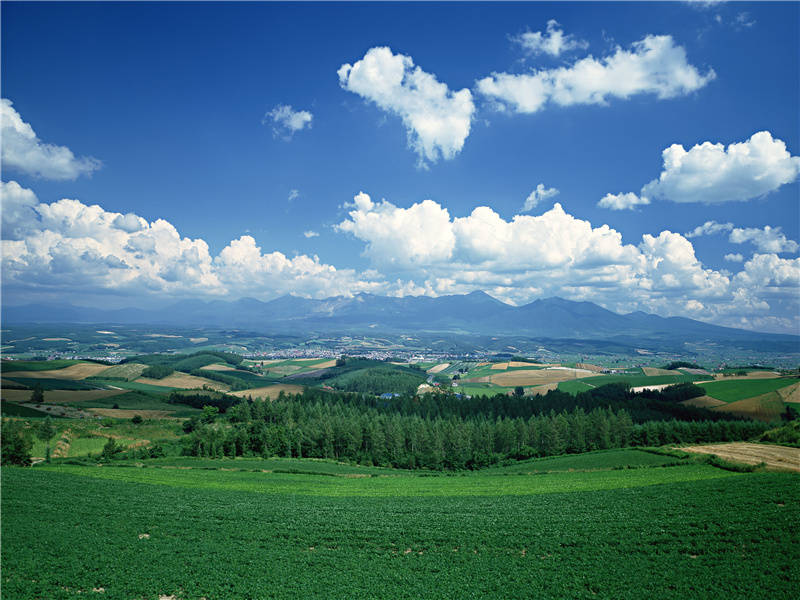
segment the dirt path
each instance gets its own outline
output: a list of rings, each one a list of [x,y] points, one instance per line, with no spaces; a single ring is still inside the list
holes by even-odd
[[[783,446],[738,442],[733,443],[675,448],[682,451],[705,454],[713,454],[723,459],[749,464],[758,464],[763,462],[769,467],[800,472],[800,448],[794,448]]]

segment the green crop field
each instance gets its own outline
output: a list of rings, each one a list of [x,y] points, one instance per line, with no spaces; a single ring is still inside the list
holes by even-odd
[[[67,379],[41,378],[34,378],[12,377],[7,380],[21,384],[32,389],[38,386],[43,390],[81,390],[98,389],[99,385],[95,381],[89,382],[79,381]]]
[[[446,476],[349,477],[192,469],[58,466],[2,469],[3,594],[8,598],[182,598],[645,598],[794,598],[800,567],[796,558],[800,512],[796,475],[773,473],[735,474],[708,466],[691,464],[679,467],[517,476],[482,474]]]
[[[14,402],[1,401],[0,404],[0,412],[4,416],[10,416],[28,418],[46,417],[47,413],[24,406],[22,406]]]
[[[81,362],[83,361],[62,359],[63,360],[41,361],[23,361],[19,360],[9,361],[3,360],[1,364],[3,371],[15,372],[20,371],[40,371],[61,369]]]
[[[651,385],[660,385],[665,384],[690,382],[709,378],[707,377],[695,375],[653,375],[655,376],[615,374],[616,375],[606,375],[587,377],[576,380],[597,386],[613,383],[624,382],[629,383],[631,387],[635,387]]]
[[[705,390],[707,395],[719,400],[726,402],[732,402],[761,395],[773,391],[780,389],[798,382],[797,378],[778,378],[774,379],[746,379],[726,381],[722,380],[700,385]]]
[[[558,390],[566,392],[574,395],[580,392],[584,392],[597,387],[578,380],[571,380],[558,383]]]
[[[484,469],[481,473],[540,473],[570,471],[582,471],[605,470],[628,468],[653,467],[686,463],[686,459],[678,458],[635,449],[620,449],[591,452],[580,454],[541,458],[518,462],[511,465]]]
[[[177,389],[173,387],[159,386],[133,381],[112,380],[98,379],[91,379],[92,383],[108,388],[118,388],[131,390],[135,391],[150,392],[158,394],[166,394]]]

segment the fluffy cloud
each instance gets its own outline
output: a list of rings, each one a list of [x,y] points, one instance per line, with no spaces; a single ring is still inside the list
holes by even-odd
[[[555,196],[559,194],[559,190],[555,188],[545,188],[544,183],[539,183],[535,189],[528,195],[524,204],[523,211],[527,212],[533,209],[542,201]]]
[[[269,297],[291,292],[321,297],[382,289],[384,282],[374,279],[375,273],[360,275],[349,269],[340,270],[320,262],[318,258],[301,255],[290,258],[279,252],[262,253],[252,237],[244,236],[232,242],[213,258],[205,240],[182,237],[173,225],[162,219],[150,222],[132,213],[124,214],[107,211],[97,205],[88,206],[77,200],[64,199],[48,204],[39,202],[33,193],[13,182],[2,184],[2,279],[4,288],[20,291],[29,299],[31,293],[53,292],[82,294],[101,293],[209,296],[258,294]]]
[[[561,106],[581,104],[606,104],[610,98],[626,99],[637,94],[653,94],[662,99],[685,95],[701,88],[715,77],[714,70],[709,70],[704,74],[687,62],[685,49],[675,44],[672,36],[656,36],[650,35],[632,45],[630,50],[619,48],[612,55],[599,59],[590,56],[577,61],[572,66],[523,74],[496,73],[477,82],[479,92],[496,101],[499,107],[508,108],[519,113],[535,113],[551,103]]]
[[[584,49],[588,47],[588,43],[584,41],[575,39],[573,35],[565,35],[557,21],[552,19],[547,22],[546,32],[526,32],[512,38],[512,41],[518,44],[527,52],[534,55],[544,53],[554,57],[558,57],[565,52],[576,49]]]
[[[642,194],[652,198],[661,198],[677,202],[719,203],[733,201],[744,201],[764,195],[796,180],[800,169],[800,157],[791,156],[782,140],[773,138],[770,132],[762,131],[754,134],[745,142],[730,144],[726,149],[724,144],[707,142],[696,145],[687,151],[681,144],[674,144],[663,151],[663,170],[658,179],[653,180],[642,188]]]
[[[353,204],[348,204],[350,218],[334,226],[338,231],[350,233],[367,244],[363,253],[378,264],[406,268],[448,260],[452,254],[455,241],[449,212],[438,204],[430,200],[415,204],[405,210],[385,201],[374,203],[368,195],[362,192],[355,196]]]
[[[646,197],[640,197],[633,193],[624,193],[614,194],[608,193],[598,202],[598,206],[614,210],[631,210],[640,205],[646,205],[650,204],[650,200]]]
[[[739,262],[739,263],[743,262],[744,258],[742,254],[738,253],[730,253],[723,256],[724,260],[731,262]]]
[[[349,217],[335,228],[365,242],[365,254],[389,279],[393,273],[401,277],[386,289],[398,295],[413,294],[442,295],[482,289],[503,300],[517,304],[552,295],[597,302],[616,311],[644,310],[661,314],[687,314],[733,326],[798,329],[800,320],[781,320],[769,313],[780,282],[783,302],[800,315],[797,298],[789,295],[797,266],[772,255],[748,262],[741,274],[735,275],[705,267],[696,255],[690,239],[669,231],[643,235],[638,245],[624,243],[620,233],[605,225],[599,227],[566,213],[560,204],[538,216],[518,215],[507,221],[487,206],[478,207],[465,217],[451,217],[447,208],[429,199],[403,209],[385,200],[377,203],[361,192],[350,206]],[[774,266],[777,270],[776,279],[767,277]]]
[[[729,232],[729,242],[737,244],[749,242],[753,243],[759,251],[771,253],[796,252],[800,247],[797,242],[787,239],[781,227],[745,228],[734,227],[733,223],[720,223],[713,221],[708,221],[685,234],[685,238],[691,238],[725,232]]]
[[[759,251],[771,253],[796,252],[799,248],[798,243],[792,240],[788,240],[781,230],[781,227],[774,227],[766,226],[762,229],[756,228],[734,228],[730,233],[729,240],[730,242],[739,244],[747,242],[752,242]]]
[[[299,110],[295,111],[290,105],[278,105],[267,113],[262,120],[262,124],[272,124],[273,136],[282,138],[289,141],[295,133],[307,127],[311,128],[313,117],[312,113],[304,110]]]
[[[308,231],[303,232],[304,237],[307,238],[311,238],[318,237],[319,233],[312,230],[308,230]]]
[[[409,146],[417,153],[421,166],[428,162],[435,163],[439,158],[451,159],[460,152],[469,133],[475,108],[470,90],[451,91],[446,84],[439,82],[435,76],[414,65],[412,58],[402,54],[394,54],[389,47],[376,47],[369,49],[362,59],[352,64],[343,64],[337,72],[342,88],[373,102],[383,110],[398,115],[407,129]]]
[[[39,139],[30,124],[26,123],[14,108],[12,101],[2,98],[0,102],[0,136],[2,140],[1,160],[3,169],[13,170],[48,179],[61,180],[72,180],[81,175],[89,175],[101,166],[101,161],[90,157],[76,157],[69,148],[45,143]]]
[[[683,234],[687,238],[693,238],[705,235],[710,235],[722,232],[730,232],[733,228],[733,223],[721,223],[711,220],[712,221],[707,221],[702,225],[698,226],[690,232]]]

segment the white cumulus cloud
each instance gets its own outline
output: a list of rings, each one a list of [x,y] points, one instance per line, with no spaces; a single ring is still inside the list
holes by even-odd
[[[2,138],[0,160],[3,170],[12,170],[47,179],[60,180],[72,180],[81,175],[89,175],[101,167],[101,161],[91,157],[76,157],[68,147],[45,143],[40,140],[30,124],[24,121],[9,99],[2,98],[0,102],[0,138]]]
[[[387,47],[374,47],[367,51],[363,58],[352,64],[343,64],[337,72],[342,88],[375,103],[380,109],[400,116],[407,131],[409,146],[417,153],[421,165],[437,162],[440,158],[451,159],[462,150],[464,143],[470,132],[472,118],[475,110],[470,90],[465,88],[459,91],[451,91],[446,84],[438,81],[435,75],[426,72],[414,64],[410,56],[395,54]]]
[[[740,263],[743,262],[744,258],[742,254],[738,253],[730,253],[728,254],[727,254],[723,257],[725,261],[732,262],[736,262]]]
[[[734,227],[732,223],[719,223],[713,220],[707,221],[702,225],[696,227],[691,231],[684,234],[685,238],[693,238],[705,235],[711,235],[722,232],[730,232]]]
[[[290,258],[279,252],[262,252],[250,235],[231,241],[215,258],[210,254],[208,244],[202,239],[190,239],[181,235],[171,223],[161,218],[151,222],[132,213],[123,214],[107,211],[98,205],[87,205],[75,199],[64,199],[51,203],[40,203],[32,192],[13,182],[2,183],[2,281],[5,295],[9,289],[28,299],[37,292],[80,295],[113,293],[134,296],[145,294],[192,297],[257,295],[268,298],[290,293],[311,296],[351,295],[360,291],[380,291],[386,285],[375,272],[359,274],[351,269],[338,269],[322,262],[315,256],[300,255]]]
[[[277,105],[270,111],[266,113],[262,121],[263,124],[271,124],[274,136],[283,138],[285,140],[290,140],[295,133],[306,128],[311,128],[313,117],[311,112],[303,110],[294,110],[291,105]]]
[[[544,53],[554,57],[558,57],[565,52],[576,49],[584,49],[588,47],[588,43],[582,40],[578,40],[572,35],[565,35],[563,30],[556,20],[552,19],[547,22],[546,31],[526,32],[512,38],[512,41],[518,44],[527,52],[534,55]]]
[[[800,172],[800,157],[791,156],[782,140],[775,138],[767,131],[761,131],[752,135],[747,141],[730,144],[727,148],[721,143],[706,142],[693,146],[688,152],[681,144],[673,144],[663,151],[663,170],[658,179],[653,180],[642,188],[642,194],[652,198],[659,198],[682,203],[691,202],[711,204],[733,201],[744,201],[761,196],[776,190],[782,185],[794,182]]]
[[[478,91],[493,100],[501,107],[506,107],[518,113],[535,113],[550,103],[562,106],[581,104],[606,104],[610,98],[626,99],[638,94],[653,94],[660,100],[688,94],[701,88],[716,77],[712,68],[704,74],[688,62],[684,48],[676,44],[670,35],[657,36],[649,35],[634,43],[630,49],[617,48],[613,54],[600,59],[589,56],[579,60],[570,66],[521,74],[495,73],[476,82]]]
[[[529,194],[525,201],[523,209],[524,212],[530,211],[534,208],[541,202],[549,198],[554,197],[559,194],[559,190],[555,188],[546,188],[543,183],[539,183],[535,189]]]
[[[303,232],[304,237],[307,238],[311,238],[318,237],[319,233],[312,230],[308,230],[308,231]]]
[[[598,206],[614,210],[632,210],[637,206],[650,204],[650,200],[646,197],[641,197],[632,192],[615,194],[608,193],[598,202]]]
[[[782,232],[781,227],[774,227],[766,226],[763,228],[735,228],[730,231],[729,242],[740,244],[747,242],[753,243],[759,251],[769,253],[796,252],[799,247],[797,242],[788,239]]]

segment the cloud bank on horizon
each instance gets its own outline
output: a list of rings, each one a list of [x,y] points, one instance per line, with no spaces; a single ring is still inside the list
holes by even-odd
[[[779,213],[768,226],[709,209],[766,202],[799,180],[800,157],[792,154],[792,134],[757,125],[735,139],[698,132],[694,139],[668,139],[651,148],[651,170],[632,168],[630,180],[614,182],[595,196],[576,197],[563,174],[532,169],[529,179],[504,210],[497,201],[508,189],[476,200],[447,196],[440,180],[433,193],[412,189],[389,200],[359,192],[348,202],[340,193],[324,199],[340,207],[335,216],[317,217],[311,172],[307,180],[282,178],[281,210],[303,211],[293,238],[307,250],[291,251],[241,225],[247,235],[227,235],[221,245],[203,234],[193,238],[180,231],[196,231],[172,217],[147,220],[136,206],[119,210],[54,191],[39,192],[39,181],[66,182],[98,172],[103,162],[41,139],[8,98],[2,100],[2,280],[4,300],[19,304],[39,298],[133,297],[272,298],[287,294],[319,298],[363,292],[397,296],[458,294],[481,290],[517,306],[549,295],[592,301],[618,312],[644,311],[754,329],[800,333],[800,248],[793,229]],[[521,58],[522,72],[495,71],[488,75],[439,76],[425,63],[387,44],[333,59],[331,86],[354,105],[369,106],[401,125],[419,167],[417,185],[426,186],[435,170],[452,169],[446,177],[470,178],[466,147],[491,129],[490,120],[523,122],[538,114],[592,108],[602,112],[656,106],[705,93],[725,72],[695,59],[673,35],[640,34],[628,45],[612,43],[607,51],[575,57],[597,47],[550,18],[543,30],[508,35],[505,41]],[[308,97],[315,114],[273,101],[263,119],[287,158],[293,148],[327,133],[336,108]],[[372,187],[360,164],[337,170],[335,178],[347,178],[351,193]],[[646,218],[660,206],[669,206],[692,219],[680,227]],[[331,244],[352,247],[361,258],[351,261],[331,255]],[[361,141],[331,134],[341,148]],[[712,244],[717,254],[715,268],[706,257]],[[530,139],[530,144],[548,146],[548,139]],[[638,216],[636,232],[626,219]]]

